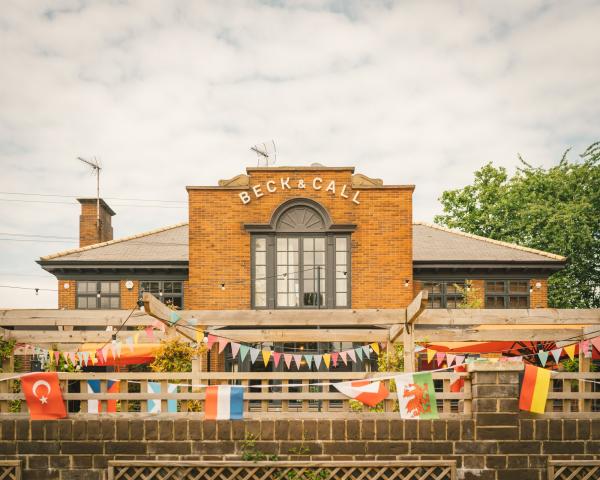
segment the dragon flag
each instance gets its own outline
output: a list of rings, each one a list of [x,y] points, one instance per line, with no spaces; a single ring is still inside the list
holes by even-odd
[[[431,373],[415,373],[411,375],[403,375],[394,378],[396,386],[398,398],[400,415],[404,419],[435,419],[439,417],[438,413],[435,393],[433,381]]]

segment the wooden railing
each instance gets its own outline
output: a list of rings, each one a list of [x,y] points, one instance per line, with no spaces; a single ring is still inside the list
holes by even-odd
[[[600,373],[592,372],[558,372],[552,374],[545,414],[549,416],[575,416],[580,413],[586,412],[595,413],[600,417]]]
[[[244,394],[244,409],[248,417],[268,416],[270,412],[277,412],[281,415],[290,417],[319,415],[335,417],[364,412],[392,413],[397,409],[396,393],[392,391],[377,408],[371,409],[343,395],[332,385],[314,385],[320,383],[365,379],[366,373],[286,373],[268,372],[242,373],[234,372],[194,373],[100,373],[79,372],[58,374],[64,399],[70,414],[89,412],[88,402],[99,401],[99,411],[106,412],[109,401],[117,401],[117,413],[135,412],[149,413],[148,400],[160,401],[162,413],[169,414],[169,400],[177,402],[177,414],[202,410],[205,389],[190,385],[204,385],[233,384],[246,386],[257,385],[274,385],[269,389],[248,388]],[[469,373],[453,374],[446,372],[437,372],[433,374],[440,417],[451,417],[471,413],[471,388]],[[0,411],[4,413],[27,412],[27,406],[15,380],[0,381]],[[461,393],[450,393],[450,384],[457,374],[465,378],[465,385]],[[99,380],[101,393],[88,393],[88,380]],[[150,381],[160,384],[160,393],[147,393]],[[117,393],[107,393],[109,383],[119,381]],[[179,384],[176,393],[168,393],[170,385]],[[5,373],[0,375],[1,380],[15,375]],[[373,377],[390,375],[383,373],[372,373]],[[390,380],[384,380],[388,388],[391,389]]]

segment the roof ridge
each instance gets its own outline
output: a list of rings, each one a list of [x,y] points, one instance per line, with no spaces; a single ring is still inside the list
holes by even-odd
[[[540,255],[548,257],[556,260],[565,261],[566,257],[556,254],[511,243],[493,239],[465,232],[455,229],[444,227],[439,225],[421,221],[414,221],[412,225],[420,225],[463,236],[487,242],[493,244]]]
[[[131,240],[151,235],[184,226],[189,224],[189,222],[180,222],[180,223],[144,232],[138,234],[111,240],[90,245],[66,250],[41,257],[40,260],[51,260],[51,259],[66,255],[95,249],[106,246]]]

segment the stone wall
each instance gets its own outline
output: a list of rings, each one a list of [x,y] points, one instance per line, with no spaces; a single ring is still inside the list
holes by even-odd
[[[550,419],[519,412],[517,408],[520,369],[499,370],[497,365],[479,365],[473,372],[473,417],[427,421],[404,421],[391,414],[359,415],[342,420],[322,419],[219,421],[203,421],[191,415],[184,417],[155,416],[135,417],[84,416],[56,421],[30,421],[24,417],[1,420],[0,459],[22,459],[25,479],[105,479],[107,462],[112,459],[129,460],[240,460],[249,435],[256,439],[255,449],[267,455],[276,455],[279,460],[317,461],[322,460],[417,460],[456,459],[460,479],[509,480],[545,480],[548,457],[564,459],[600,459],[600,419]]]

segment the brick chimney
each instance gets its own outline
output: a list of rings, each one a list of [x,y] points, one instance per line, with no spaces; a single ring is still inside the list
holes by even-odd
[[[113,239],[113,230],[111,222],[111,218],[115,213],[102,198],[99,202],[99,226],[97,218],[97,202],[96,198],[79,198],[78,200],[81,205],[80,226],[80,247],[82,247],[98,243],[108,241]]]

